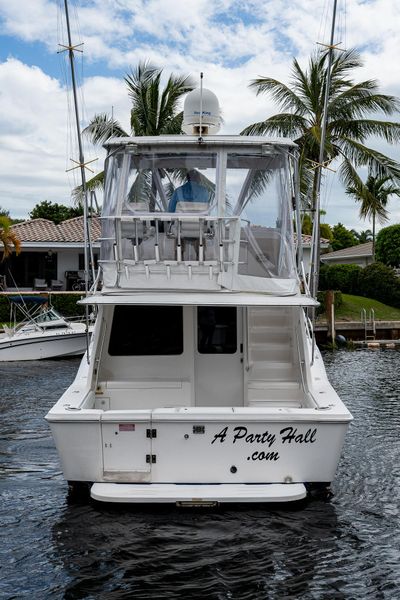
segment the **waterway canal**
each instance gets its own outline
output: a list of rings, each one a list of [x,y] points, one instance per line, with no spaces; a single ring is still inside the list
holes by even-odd
[[[78,365],[78,361],[43,361],[21,365],[2,363],[0,369],[0,599],[7,599],[165,599],[249,600],[312,599],[400,599],[400,350],[359,350],[354,352],[342,351],[325,355],[326,366],[331,380],[355,417],[348,436],[330,502],[315,498],[300,508],[291,507],[224,509],[200,511],[170,509],[133,509],[69,503],[56,452],[43,416],[72,380]]]

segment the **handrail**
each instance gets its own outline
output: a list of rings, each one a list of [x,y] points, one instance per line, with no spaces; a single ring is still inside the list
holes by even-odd
[[[250,369],[249,356],[249,324],[248,311],[248,307],[245,307],[244,311],[245,317],[245,325],[244,346],[244,364],[245,370],[247,373]]]
[[[312,350],[311,357],[310,366],[313,366],[315,357],[315,348],[316,344],[315,335],[314,331],[313,324],[310,318],[304,313],[305,323],[306,328],[307,332],[312,344]]]
[[[310,291],[305,272],[304,263],[305,262],[301,261],[301,273],[302,279],[304,286],[305,291],[307,296],[310,296]]]
[[[363,308],[361,310],[361,323],[365,324],[364,325],[364,341],[368,340],[367,339],[367,315],[366,310],[367,309]]]
[[[303,367],[305,363],[305,361],[301,359],[300,346],[298,331],[298,325],[302,326],[299,318],[298,324],[295,326],[296,342],[298,356],[300,373],[301,377],[301,382],[303,393],[305,393],[306,389],[304,380]]]

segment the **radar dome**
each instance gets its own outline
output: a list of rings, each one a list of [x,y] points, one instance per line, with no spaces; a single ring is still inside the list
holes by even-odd
[[[200,87],[188,93],[184,101],[183,131],[190,135],[204,135],[218,133],[221,124],[219,103],[216,95],[212,91],[202,88],[202,99]],[[200,106],[202,105],[201,132],[200,129]]]

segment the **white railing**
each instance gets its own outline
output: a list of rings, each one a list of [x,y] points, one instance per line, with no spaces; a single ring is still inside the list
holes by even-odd
[[[108,246],[108,257],[103,257],[100,263],[105,274],[112,269],[118,273],[118,279],[114,284],[119,287],[118,282],[122,281],[126,284],[131,275],[142,274],[149,280],[150,275],[157,275],[169,279],[176,273],[182,274],[182,267],[191,280],[195,268],[196,275],[206,275],[211,281],[218,273],[238,267],[239,258],[241,221],[239,217],[215,217],[206,215],[180,214],[170,215],[150,213],[139,215],[124,215],[117,217],[102,217],[112,223],[108,237],[101,240]]]

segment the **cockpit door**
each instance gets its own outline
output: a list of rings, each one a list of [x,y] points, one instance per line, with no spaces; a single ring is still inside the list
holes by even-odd
[[[224,307],[202,306],[196,308],[194,321],[195,325],[195,406],[243,406],[243,338],[242,307]]]

